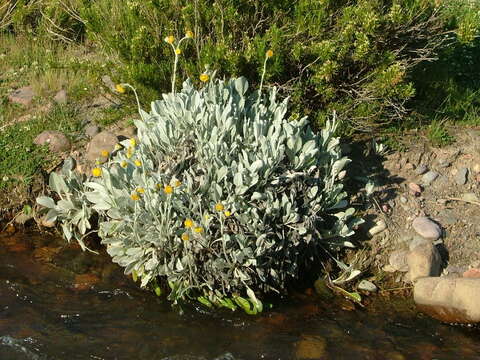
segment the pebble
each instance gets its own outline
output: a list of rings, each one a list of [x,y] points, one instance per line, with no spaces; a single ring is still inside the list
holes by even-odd
[[[63,90],[58,91],[56,95],[54,96],[53,100],[58,104],[66,104],[67,102],[67,93],[65,89],[61,89]]]
[[[438,224],[437,224],[430,219],[426,217],[421,216],[414,219],[412,225],[413,229],[421,236],[427,239],[435,241],[440,237],[442,233],[441,229]]]
[[[371,282],[367,280],[362,280],[358,285],[358,289],[361,290],[369,292],[376,292],[378,289],[376,285]]]
[[[473,172],[478,173],[480,173],[480,163],[476,163],[472,168]]]
[[[480,278],[480,269],[476,268],[473,268],[469,269],[463,273],[463,277],[466,278]]]
[[[386,224],[384,220],[380,220],[376,222],[376,224],[368,231],[368,235],[373,236],[380,233],[386,229],[387,228]]]
[[[439,175],[440,174],[434,171],[429,171],[422,176],[422,181],[424,185],[430,185]]]
[[[422,175],[428,171],[428,167],[426,165],[422,164],[420,165],[415,169],[415,173],[418,175]]]
[[[464,185],[467,181],[468,169],[464,167],[459,169],[455,177],[455,182],[459,185]]]
[[[31,104],[35,94],[32,87],[31,86],[27,86],[18,89],[13,92],[8,96],[8,100],[12,103],[15,103],[20,104],[25,106],[29,106]]]
[[[406,250],[400,249],[402,250],[395,250],[390,254],[389,259],[389,264],[388,264],[393,270],[394,271],[407,272],[408,270],[408,264],[407,259],[408,251]]]
[[[418,184],[411,182],[408,186],[413,195],[419,195],[422,191],[422,189]]]

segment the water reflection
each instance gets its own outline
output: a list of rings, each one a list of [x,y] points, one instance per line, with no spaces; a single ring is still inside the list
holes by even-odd
[[[394,304],[387,299],[375,301],[364,310],[345,311],[336,302],[320,300],[311,295],[296,295],[259,317],[224,311],[211,312],[191,306],[173,310],[165,300],[138,289],[107,256],[86,254],[71,246],[65,247],[61,241],[52,237],[35,234],[24,234],[14,237],[0,236],[0,359],[176,359],[236,360],[241,359],[399,359],[478,359],[480,353],[479,330],[446,326],[414,312],[412,304],[405,302]]]

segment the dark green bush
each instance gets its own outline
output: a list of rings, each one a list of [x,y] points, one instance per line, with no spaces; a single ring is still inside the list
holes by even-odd
[[[438,0],[311,0],[262,2],[258,0],[130,0],[126,1],[108,0],[87,1],[75,0],[63,1],[58,5],[56,0],[39,2],[22,0],[26,3],[38,3],[49,9],[49,19],[59,21],[63,36],[77,39],[83,36],[80,32],[84,29],[88,41],[118,56],[122,63],[118,76],[124,81],[135,83],[144,94],[150,89],[147,100],[151,100],[169,88],[171,69],[171,48],[163,42],[164,37],[171,34],[181,37],[187,29],[195,32],[195,41],[187,43],[180,60],[181,79],[187,76],[195,78],[207,67],[218,70],[218,77],[243,76],[258,82],[265,51],[270,48],[276,53],[269,65],[266,82],[277,85],[284,94],[292,96],[292,117],[305,112],[320,125],[334,109],[344,121],[343,131],[366,130],[383,123],[403,120],[408,113],[410,102],[416,93],[411,73],[415,66],[436,59],[436,52],[458,42],[468,43],[473,41],[479,29],[479,7],[476,3],[458,0],[446,2]],[[37,21],[36,27],[52,36],[51,22],[44,19]],[[18,21],[28,22],[28,14],[23,14]]]

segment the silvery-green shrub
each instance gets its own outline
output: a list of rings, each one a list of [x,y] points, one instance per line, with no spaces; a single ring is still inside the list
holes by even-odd
[[[212,81],[199,91],[187,80],[180,92],[163,95],[163,99],[153,102],[150,113],[140,111],[142,120],[136,121],[138,140],[128,139],[121,143],[122,147],[109,162],[101,165],[102,175],[97,177],[84,178],[73,172],[69,163],[60,175],[52,173],[49,186],[61,197],[57,204],[49,197],[41,197],[36,201],[50,209],[48,213],[50,220],[59,219],[66,238],[78,240],[84,248],[83,237],[90,227],[89,219],[93,212],[98,214],[99,234],[114,262],[125,268],[125,273],[140,277],[142,287],[162,281],[170,286],[170,299],[174,301],[194,297],[206,304],[212,303],[233,308],[237,305],[254,312],[262,309],[256,294],[284,291],[287,281],[298,278],[299,269],[308,268],[326,250],[332,251],[351,244],[348,240],[361,220],[355,217],[342,184],[345,173],[344,167],[350,160],[342,156],[338,139],[334,137],[335,123],[330,121],[319,134],[313,133],[305,119],[290,121],[286,118],[287,100],[278,101],[276,88],[269,89],[261,102],[257,92],[247,94],[248,83],[244,77],[227,81]]]

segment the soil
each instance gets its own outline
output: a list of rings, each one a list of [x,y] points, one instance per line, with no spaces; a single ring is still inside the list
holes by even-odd
[[[438,224],[442,230],[442,237],[435,243],[442,256],[443,266],[443,276],[461,276],[466,270],[480,266],[480,130],[463,128],[448,129],[455,137],[455,143],[441,148],[431,146],[429,140],[419,132],[414,132],[400,139],[407,151],[399,152],[390,152],[383,156],[375,155],[366,141],[356,144],[350,156],[354,159],[350,171],[350,176],[367,177],[374,180],[377,185],[364,214],[366,221],[363,227],[363,236],[378,220],[383,220],[388,228],[366,242],[369,253],[364,257],[379,280],[383,275],[381,270],[391,271],[388,266],[388,258],[391,252],[398,249],[407,249],[410,241],[416,233],[412,227],[412,221],[418,216],[427,216]],[[418,173],[421,165],[438,173],[439,177],[429,185],[422,184],[422,175]],[[459,184],[456,177],[461,168],[468,168],[466,184]],[[419,185],[422,191],[416,193],[411,190],[411,183]],[[397,272],[393,274],[396,281],[400,282],[404,278]],[[356,197],[359,201],[366,196],[360,191]]]

